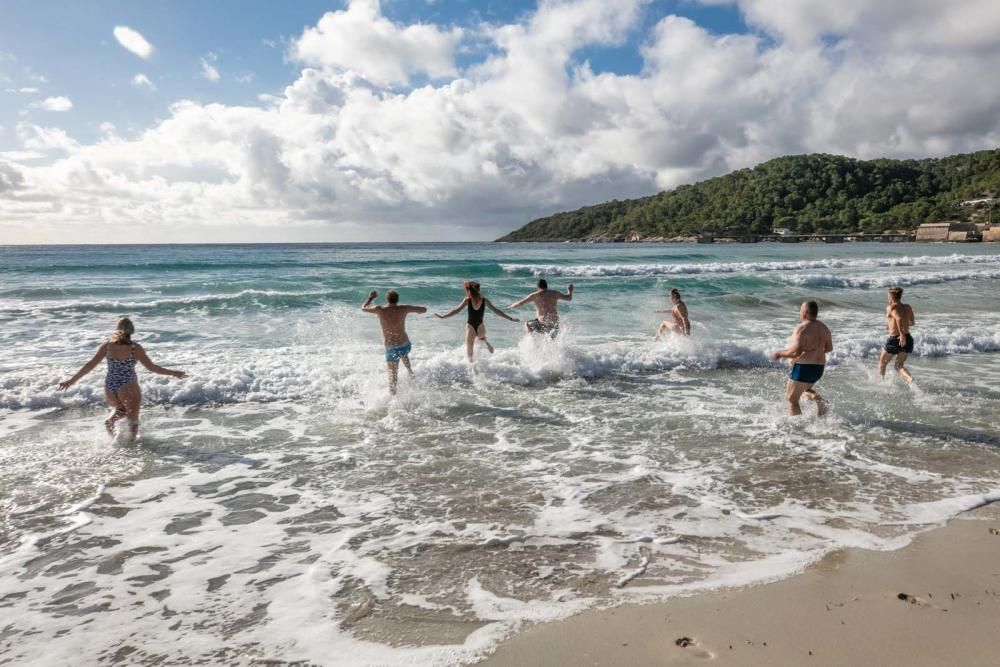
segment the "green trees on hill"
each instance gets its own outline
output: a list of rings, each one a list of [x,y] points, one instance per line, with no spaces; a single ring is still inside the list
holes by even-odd
[[[786,227],[798,233],[827,232],[879,232],[889,229],[912,229],[923,223],[949,219],[961,219],[969,212],[959,202],[986,194],[1000,196],[1000,149],[935,159],[862,161],[835,155],[818,154],[781,157],[753,167],[641,199],[609,202],[535,220],[499,240],[504,241],[543,241],[576,240],[638,233],[645,237],[690,236],[705,231],[733,235],[770,233],[774,227]]]

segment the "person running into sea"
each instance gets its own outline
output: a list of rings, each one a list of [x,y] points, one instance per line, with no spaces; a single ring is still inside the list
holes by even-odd
[[[686,336],[690,336],[690,324],[687,307],[681,297],[679,290],[674,288],[669,291],[670,300],[673,305],[670,310],[661,310],[656,312],[669,313],[673,316],[673,322],[663,321],[658,329],[654,339],[659,340],[663,334],[667,332],[674,333]]]
[[[801,324],[793,331],[790,347],[773,352],[773,359],[787,358],[793,364],[786,387],[786,399],[789,415],[794,416],[801,415],[800,398],[803,397],[816,402],[819,416],[827,414],[828,407],[823,398],[813,390],[813,386],[823,375],[827,353],[833,350],[831,333],[827,326],[818,320],[818,304],[814,301],[806,301],[800,307]]]
[[[486,330],[484,322],[485,311],[488,307],[494,314],[512,322],[519,322],[516,318],[511,317],[499,310],[486,298],[481,293],[480,283],[473,281],[467,281],[463,284],[467,295],[456,308],[444,315],[438,314],[434,315],[440,319],[447,319],[459,313],[463,308],[467,308],[468,314],[466,330],[466,351],[469,362],[472,363],[474,358],[474,345],[477,338],[483,342],[492,355],[494,348],[486,338]]]
[[[888,306],[886,307],[887,325],[889,336],[884,345],[878,364],[878,370],[880,378],[884,378],[887,365],[895,355],[895,369],[907,382],[912,384],[913,378],[909,371],[904,366],[905,361],[914,348],[914,341],[909,331],[915,324],[914,312],[911,306],[901,302],[903,291],[902,287],[894,286],[887,291]]]
[[[113,413],[104,423],[109,434],[113,436],[117,422],[124,418],[129,422],[131,442],[136,439],[139,427],[139,415],[141,404],[141,391],[135,369],[136,361],[155,374],[172,376],[179,379],[186,377],[186,372],[167,369],[157,365],[149,358],[142,345],[133,342],[131,338],[135,331],[134,325],[129,318],[124,318],[119,321],[115,332],[106,343],[101,344],[94,356],[71,378],[58,384],[60,390],[66,390],[93,370],[104,358],[108,366],[105,381],[105,395],[107,403],[114,409]]]
[[[529,302],[533,303],[536,308],[536,318],[525,323],[525,329],[528,333],[547,334],[554,339],[559,331],[558,301],[572,301],[574,287],[572,283],[568,285],[568,292],[564,294],[555,290],[549,290],[545,279],[540,279],[537,284],[538,290],[509,306],[508,310],[516,309]]]
[[[395,395],[397,390],[399,361],[401,360],[412,378],[413,373],[409,358],[412,346],[405,328],[405,317],[411,313],[422,314],[427,312],[427,307],[399,304],[399,293],[395,290],[389,290],[386,294],[387,306],[373,306],[372,302],[379,294],[373,289],[361,307],[364,311],[378,316],[385,348],[385,358],[387,363],[390,394]]]

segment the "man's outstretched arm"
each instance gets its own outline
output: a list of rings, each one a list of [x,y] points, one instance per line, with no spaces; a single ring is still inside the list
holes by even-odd
[[[560,300],[571,301],[573,296],[574,286],[573,284],[568,284],[568,293],[564,294],[558,292],[558,297]]]
[[[507,308],[508,310],[515,309],[520,307],[526,303],[534,299],[537,294],[537,291],[531,294],[512,304]]]

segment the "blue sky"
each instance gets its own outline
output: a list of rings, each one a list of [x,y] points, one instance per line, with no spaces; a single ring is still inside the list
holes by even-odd
[[[158,2],[44,0],[5,0],[0,32],[0,52],[16,57],[0,61],[0,74],[9,78],[0,90],[36,87],[40,98],[55,95],[70,97],[75,108],[65,115],[37,110],[30,112],[43,118],[57,116],[63,128],[80,141],[98,140],[101,123],[112,122],[123,132],[139,132],[166,115],[168,105],[179,98],[238,105],[255,104],[260,93],[278,93],[295,79],[300,67],[285,58],[286,45],[327,11],[345,7],[345,2],[306,0],[279,2],[264,0],[174,0]],[[583,48],[575,58],[589,61],[596,71],[636,73],[643,65],[636,49],[651,25],[669,13],[687,16],[714,32],[743,32],[747,30],[735,6],[705,6],[690,2],[656,1],[646,7],[642,18],[621,46]],[[537,3],[527,0],[387,0],[382,6],[384,15],[398,22],[474,26],[481,22],[508,23],[533,12]],[[0,125],[9,130],[0,134],[0,150],[14,150],[18,141],[12,130],[29,100],[23,95],[0,91]],[[148,62],[123,49],[111,34],[117,24],[137,29],[157,50]],[[201,60],[211,54],[221,77],[215,84],[201,76]],[[157,89],[136,88],[129,83],[137,73],[145,74]],[[466,53],[459,59],[466,64],[482,59],[483,53]]]
[[[1000,146],[1000,87],[984,85],[1000,72],[1000,3],[989,0],[669,0],[449,0],[235,1],[5,0],[0,28],[0,242],[87,242],[96,238],[125,242],[243,241],[488,240],[540,216],[612,199],[651,194],[788,154],[826,151],[862,158],[936,156]]]

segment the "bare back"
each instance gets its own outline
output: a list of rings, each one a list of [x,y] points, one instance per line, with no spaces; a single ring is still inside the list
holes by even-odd
[[[559,319],[558,310],[558,302],[563,295],[557,291],[549,289],[538,290],[530,299],[536,308],[536,315],[539,321],[549,324],[557,323]]]
[[[690,335],[690,325],[687,308],[683,301],[678,300],[676,304],[672,307],[671,313],[677,327],[686,335]]]
[[[897,303],[889,305],[886,309],[888,334],[892,337],[904,336],[908,334],[910,327],[914,325],[915,321],[913,310],[909,304]]]
[[[806,364],[825,365],[826,359],[826,353],[832,350],[832,334],[825,324],[818,320],[813,320],[801,323],[792,335],[792,346],[800,351],[800,355],[792,358],[793,363]]]
[[[425,312],[426,308],[417,306],[399,305],[388,305],[384,306],[378,306],[371,309],[378,317],[382,332],[384,345],[388,348],[402,345],[410,341],[409,340],[405,327],[406,316],[411,313]]]

